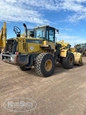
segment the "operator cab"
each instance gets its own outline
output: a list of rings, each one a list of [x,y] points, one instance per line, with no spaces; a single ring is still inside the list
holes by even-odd
[[[56,30],[58,32],[60,31],[54,28],[55,27],[45,26],[42,26],[34,28],[34,37],[37,38],[41,38],[48,41],[56,43],[55,42],[55,34]]]

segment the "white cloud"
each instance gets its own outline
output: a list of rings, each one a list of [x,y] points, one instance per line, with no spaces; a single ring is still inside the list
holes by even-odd
[[[72,11],[72,15],[69,15],[66,21],[73,22],[80,21],[81,20],[85,20],[86,18],[86,8],[84,4],[85,3],[86,5],[86,0],[64,0],[64,2],[62,4],[62,9],[70,11]]]
[[[76,13],[78,14],[74,14],[73,16],[68,16],[68,20],[71,22],[77,22],[75,21],[85,20],[86,18],[86,13],[82,14],[84,13]]]
[[[32,7],[39,7],[41,9],[53,10],[57,10],[59,7],[59,2],[56,0],[38,0],[40,1],[36,0],[29,0],[31,1],[27,0],[18,0],[18,1],[26,4]]]
[[[16,21],[20,22],[25,21],[33,23],[42,24],[46,24],[50,23],[48,19],[43,17],[46,16],[42,13],[44,13],[43,11],[47,10],[52,11],[56,11],[56,12],[61,10],[64,11],[62,10],[72,11],[73,14],[68,16],[68,21],[73,22],[79,20],[77,21],[81,20],[86,19],[86,8],[84,4],[85,2],[86,4],[86,0],[38,0],[40,1],[36,0],[3,0],[5,1],[1,0],[0,1],[0,21]]]
[[[83,6],[80,4],[73,2],[75,1],[68,0],[64,0],[64,2],[62,4],[62,9],[67,10],[74,11],[75,12],[79,11],[83,9]]]
[[[5,3],[4,1],[0,1],[0,21],[13,21],[17,22],[15,21],[19,22],[28,21],[26,22],[39,23],[37,24],[49,23],[49,21],[43,18],[43,16],[37,11],[32,9],[28,6],[29,7],[23,7],[22,2],[18,2],[17,4],[16,0],[10,1],[12,0],[5,0]]]

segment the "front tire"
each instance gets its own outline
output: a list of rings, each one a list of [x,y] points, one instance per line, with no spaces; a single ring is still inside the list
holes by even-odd
[[[55,67],[55,62],[54,58],[51,54],[47,53],[43,53],[39,54],[36,58],[35,63],[35,70],[37,74],[37,75],[47,77],[52,75],[54,71]]]
[[[68,53],[67,56],[67,57],[62,58],[62,64],[64,68],[69,69],[73,68],[74,64],[74,55],[72,53]]]

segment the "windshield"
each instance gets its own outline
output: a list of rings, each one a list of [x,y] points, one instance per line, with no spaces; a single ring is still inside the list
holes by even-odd
[[[36,29],[35,32],[35,38],[45,38],[45,28],[38,28],[40,29]]]

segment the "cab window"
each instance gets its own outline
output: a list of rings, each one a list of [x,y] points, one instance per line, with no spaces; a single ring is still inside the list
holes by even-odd
[[[54,29],[50,29],[49,32],[49,40],[53,42],[55,41],[55,34]]]
[[[40,29],[36,29],[35,32],[35,38],[45,38],[45,29],[43,28],[38,28]]]

